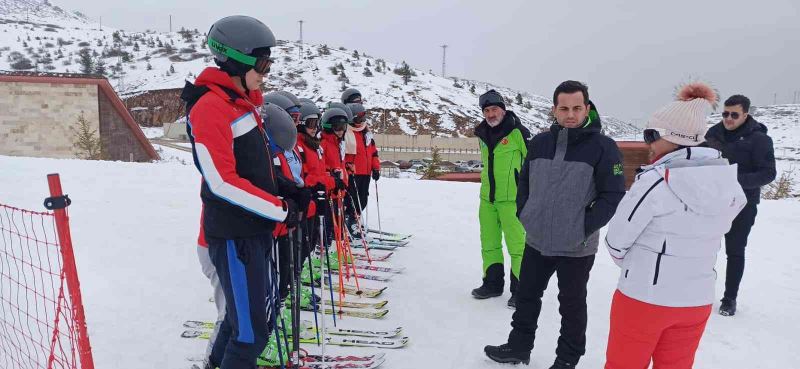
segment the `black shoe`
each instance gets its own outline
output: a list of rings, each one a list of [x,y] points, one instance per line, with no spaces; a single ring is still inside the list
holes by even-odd
[[[570,363],[560,358],[556,358],[554,364],[548,369],[573,369],[576,367],[576,363]]]
[[[516,298],[515,294],[512,294],[507,303],[508,307],[514,309],[516,308]]]
[[[502,264],[495,263],[489,266],[486,270],[480,287],[472,290],[472,296],[478,299],[483,299],[501,296],[503,292],[504,282],[504,273]]]
[[[484,299],[501,296],[503,292],[502,289],[495,289],[491,288],[484,284],[479,287],[472,290],[472,296],[478,299]]]
[[[731,316],[735,315],[736,309],[736,302],[737,301],[724,298],[721,301],[722,303],[719,309],[719,314],[723,316]]]
[[[499,346],[493,346],[489,345],[485,346],[484,351],[487,357],[496,362],[501,363],[517,364],[522,363],[528,365],[530,361],[530,352],[518,351],[513,350],[508,344],[503,344]]]

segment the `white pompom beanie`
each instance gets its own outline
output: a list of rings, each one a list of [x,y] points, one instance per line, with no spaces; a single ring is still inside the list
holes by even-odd
[[[682,86],[676,94],[676,101],[671,102],[654,113],[648,121],[647,128],[659,130],[661,137],[675,144],[685,146],[696,146],[703,142],[707,127],[706,123],[708,114],[717,107],[718,95],[714,88],[703,82],[693,82]]]

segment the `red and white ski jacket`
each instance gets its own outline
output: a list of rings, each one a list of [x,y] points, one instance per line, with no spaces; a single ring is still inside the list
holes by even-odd
[[[371,175],[373,170],[380,170],[380,161],[376,144],[375,143],[370,132],[365,129],[361,131],[353,131],[356,143],[356,154],[347,154],[345,158],[346,163],[352,163],[354,167],[354,175]]]
[[[259,91],[251,91],[247,97],[235,87],[227,74],[216,68],[208,67],[198,77],[194,85],[187,83],[181,97],[187,102],[188,120],[187,129],[192,145],[194,161],[203,178],[201,197],[204,205],[203,226],[207,236],[229,239],[269,234],[277,222],[283,221],[287,215],[285,203],[277,197],[270,151],[257,108],[264,101]]]

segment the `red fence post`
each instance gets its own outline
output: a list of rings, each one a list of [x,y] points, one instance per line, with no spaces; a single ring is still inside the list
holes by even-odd
[[[75,320],[75,324],[78,336],[78,353],[82,369],[94,369],[92,353],[88,335],[80,287],[74,255],[72,246],[68,215],[66,210],[67,202],[64,206],[54,209],[57,231],[63,262],[69,294]],[[63,195],[59,174],[50,174],[47,176],[51,198],[61,198]]]

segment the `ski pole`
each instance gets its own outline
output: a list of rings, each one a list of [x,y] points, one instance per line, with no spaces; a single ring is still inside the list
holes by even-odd
[[[305,220],[305,213],[300,213],[301,222],[298,226],[297,229],[299,245],[295,245],[296,247],[294,251],[296,257],[293,264],[295,265],[293,277],[295,281],[295,291],[297,304],[295,308],[296,313],[293,317],[294,346],[297,359],[295,363],[299,365],[300,361],[299,359],[300,351],[299,353],[300,345],[300,324],[301,296],[300,273],[302,266],[302,248],[305,246],[303,242],[304,238],[303,226],[302,225]]]
[[[376,203],[378,222],[379,234],[383,234],[381,222],[380,204],[379,199],[378,185],[378,181],[374,181],[375,185]]]
[[[269,269],[267,273],[271,280],[270,287],[269,298],[272,303],[272,307],[270,313],[270,319],[272,323],[275,334],[275,339],[278,352],[278,359],[281,369],[285,369],[282,353],[280,331],[277,320],[277,316],[280,312],[280,302],[277,267],[278,251],[277,242],[273,242],[273,254],[269,259],[267,264]],[[284,334],[283,340],[285,341],[286,348],[288,351],[288,342],[286,342],[286,335],[285,324],[283,324],[283,319],[280,319]]]
[[[289,272],[290,276],[286,276],[289,281],[289,299],[291,302],[291,307],[290,311],[291,319],[290,323],[292,332],[292,343],[291,350],[289,350],[289,360],[293,368],[297,362],[296,357],[296,353],[299,346],[298,333],[299,333],[295,324],[299,300],[297,297],[297,289],[294,284],[295,270],[295,250],[297,245],[295,244],[294,231],[290,230],[287,230],[287,237],[289,245]]]
[[[370,255],[366,232],[364,227],[362,224],[362,218],[357,214],[355,214],[356,222],[358,226],[359,232],[361,235],[361,242],[366,254],[368,263],[371,264],[372,260]],[[353,196],[350,196],[351,203],[354,207]],[[355,264],[354,267],[355,270]]]
[[[319,328],[317,331],[317,338],[318,342],[321,346],[323,367],[325,363],[325,301],[324,303],[325,289],[324,276],[321,276],[321,296],[324,297],[320,299],[322,304],[321,315],[322,339],[320,339],[320,335]],[[327,246],[325,246],[324,220],[325,220],[324,212],[319,211],[319,221],[320,251],[323,251],[323,246],[327,260]],[[317,194],[317,199],[321,202],[325,201],[325,193],[320,190]],[[313,276],[313,268],[310,268],[310,272],[312,279],[312,287],[314,283]],[[322,253],[320,256],[320,265],[322,265],[321,258]],[[333,296],[331,288],[331,297]],[[316,320],[316,311],[315,313],[315,322]]]
[[[325,257],[328,282],[329,292],[331,297],[331,301],[334,301],[333,289],[331,272],[330,267],[329,246],[330,242],[327,238],[323,238],[324,253]],[[321,278],[321,285],[324,285],[325,276],[323,271],[322,273]],[[333,321],[335,328],[337,325],[336,314],[333,314]],[[331,200],[328,200],[329,205],[329,209],[333,212],[333,208]],[[334,219],[332,214],[331,218],[332,223]],[[324,321],[324,308],[322,316]],[[332,224],[332,229],[334,227]],[[322,230],[322,224],[321,227]]]

